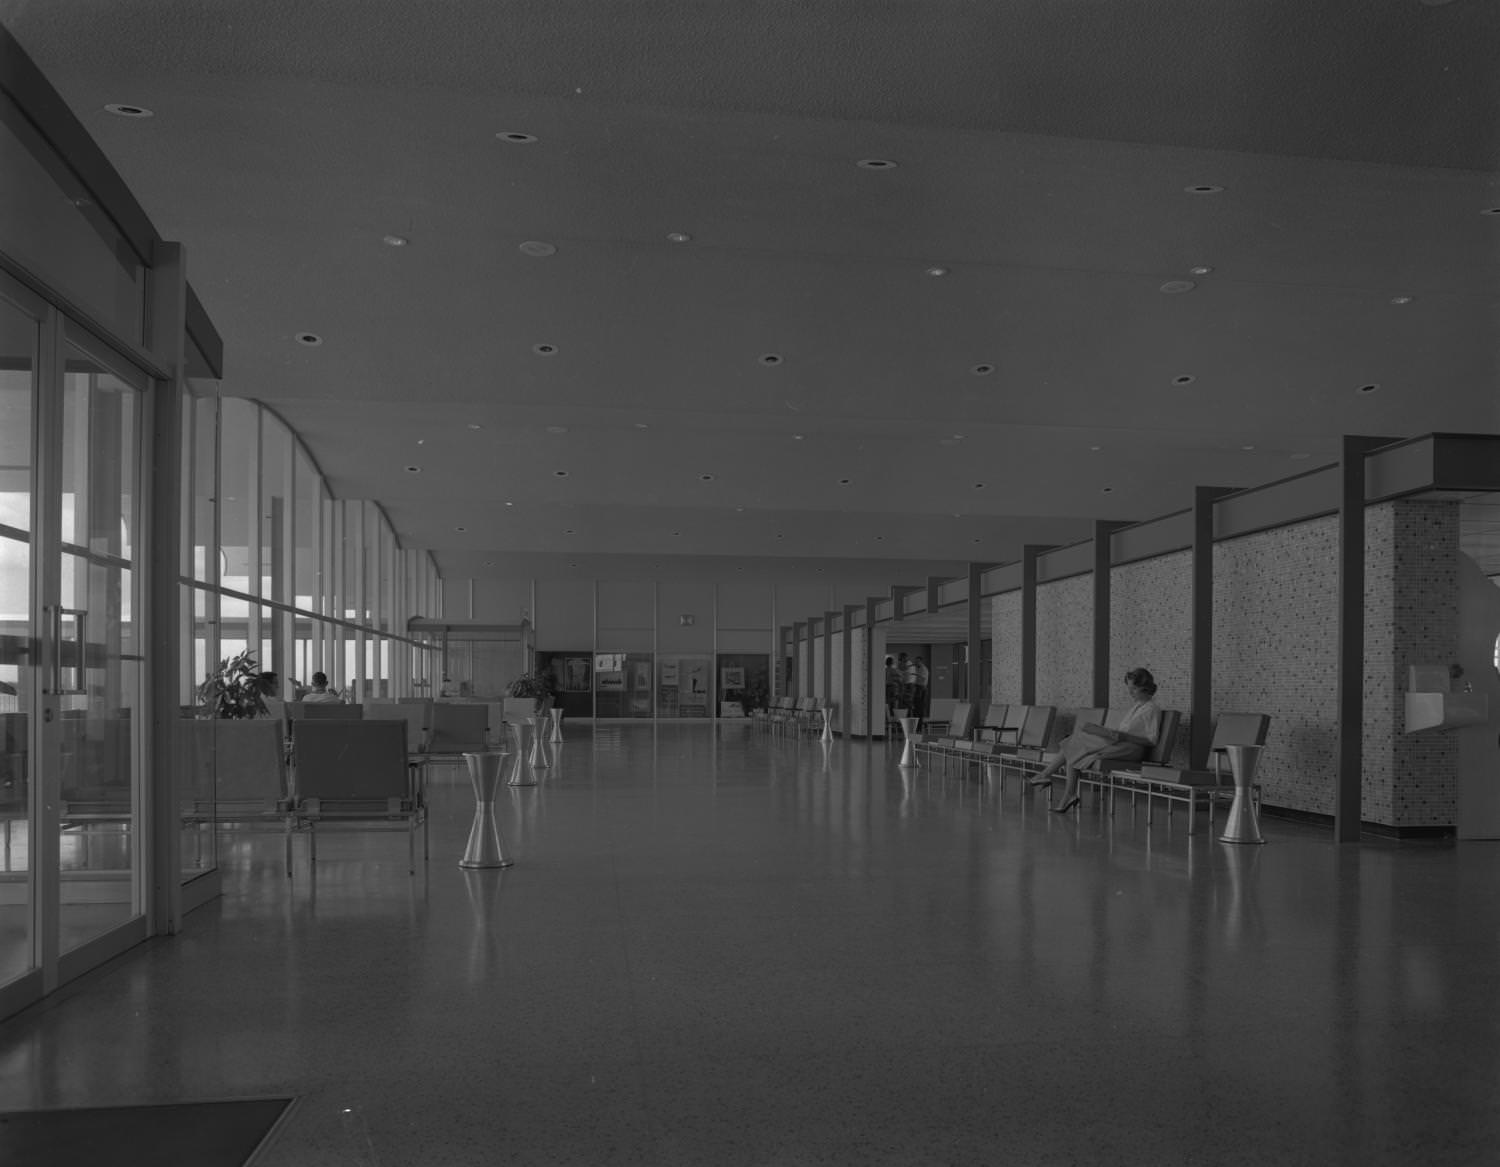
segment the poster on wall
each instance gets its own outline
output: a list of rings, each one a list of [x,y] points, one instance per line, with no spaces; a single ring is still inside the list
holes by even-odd
[[[709,687],[707,683],[709,675],[709,661],[688,659],[681,662],[680,677],[678,688],[678,701],[679,711],[682,716],[708,716]]]
[[[679,684],[679,675],[678,662],[663,660],[660,667],[660,685],[675,687]]]
[[[741,667],[726,667],[721,670],[721,680],[720,684],[721,690],[727,691],[734,690],[742,690],[745,686],[745,670]]]
[[[566,692],[588,692],[591,686],[591,672],[589,658],[580,656],[565,658],[561,688]]]

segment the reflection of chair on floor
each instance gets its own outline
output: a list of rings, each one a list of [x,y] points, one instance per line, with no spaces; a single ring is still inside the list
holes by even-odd
[[[228,824],[248,828],[260,826],[280,829],[286,837],[287,874],[291,874],[290,834],[292,827],[281,721],[273,719],[222,720],[184,720],[177,722],[177,760],[181,798],[181,818],[184,828],[205,824]]]
[[[423,826],[425,859],[427,852],[425,809],[409,765],[403,723],[387,720],[313,720],[299,726],[293,742],[295,789],[292,811],[297,825],[308,830],[310,864],[316,864],[316,836],[318,828],[378,829],[399,826],[408,831],[410,872],[415,873],[415,830]]]

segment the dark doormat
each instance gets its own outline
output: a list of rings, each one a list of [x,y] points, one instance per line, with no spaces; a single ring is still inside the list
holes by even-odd
[[[0,1163],[10,1167],[50,1167],[57,1165],[131,1164],[141,1167],[244,1167],[293,1100],[277,1098],[154,1105],[0,1112]]]

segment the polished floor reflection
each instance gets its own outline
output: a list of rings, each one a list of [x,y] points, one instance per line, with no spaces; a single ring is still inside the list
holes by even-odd
[[[1142,814],[1052,816],[1037,795],[898,767],[894,747],[766,738],[744,724],[571,725],[536,787],[503,787],[497,810],[514,868],[460,870],[474,800],[460,771],[434,771],[431,863],[409,878],[401,832],[321,837],[315,877],[299,840],[295,879],[285,880],[278,836],[239,836],[225,843],[226,896],[190,917],[184,935],[140,948],[0,1029],[0,1086],[9,1109],[297,1094],[302,1100],[257,1166],[446,1164],[876,1165],[1491,1163],[1500,1155],[1499,848],[1488,844],[1335,846],[1328,831],[1266,819],[1266,847],[1231,847],[1160,814],[1149,833]]]

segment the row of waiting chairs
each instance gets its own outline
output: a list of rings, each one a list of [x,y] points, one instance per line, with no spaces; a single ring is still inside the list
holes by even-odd
[[[408,830],[410,866],[415,871],[415,831],[421,827],[427,856],[425,774],[430,763],[459,763],[464,753],[485,751],[506,731],[501,703],[454,703],[424,699],[403,699],[358,705],[287,703],[284,708],[272,707],[273,718],[248,721],[194,720],[179,722],[179,764],[188,778],[182,816],[185,825],[208,822],[279,828],[285,835],[287,875],[292,874],[292,835],[299,830],[308,833],[310,862],[315,862],[317,829],[403,827]],[[512,722],[534,709],[529,700],[509,711]]]
[[[536,709],[531,698],[483,702],[454,702],[421,698],[373,699],[363,705],[267,701],[273,718],[284,719],[293,738],[296,723],[306,720],[402,720],[408,725],[408,747],[411,752],[454,755],[475,751],[506,740],[506,726],[530,718]],[[544,715],[549,702],[544,703]]]
[[[1101,760],[1080,772],[1080,784],[1092,787],[1113,811],[1116,792],[1146,796],[1148,825],[1154,799],[1165,799],[1169,814],[1175,801],[1187,804],[1191,832],[1199,804],[1207,806],[1211,828],[1215,804],[1233,797],[1233,782],[1222,766],[1230,745],[1264,745],[1271,720],[1266,714],[1220,713],[1210,743],[1211,771],[1197,771],[1170,765],[1182,720],[1181,711],[1165,709],[1162,714],[1157,740],[1141,761]],[[1060,726],[1057,706],[980,705],[958,702],[945,735],[919,734],[914,746],[918,753],[939,762],[945,773],[951,763],[967,772],[972,766],[993,777],[1001,788],[1008,773],[1023,777],[1042,771],[1056,756],[1054,733]],[[1115,729],[1129,710],[1086,707],[1072,710],[1070,726],[1094,723]],[[1255,785],[1252,796],[1259,800],[1259,785]]]
[[[763,731],[783,734],[787,733],[810,734],[822,731],[825,716],[832,713],[832,706],[821,698],[812,696],[797,698],[782,695],[768,708],[753,710],[751,723]]]

